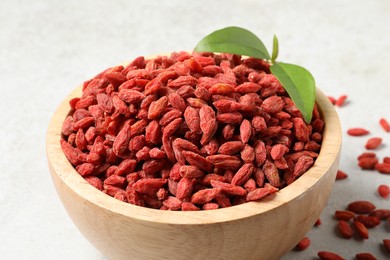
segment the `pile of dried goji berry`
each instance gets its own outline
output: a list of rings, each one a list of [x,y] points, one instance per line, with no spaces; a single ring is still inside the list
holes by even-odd
[[[127,66],[117,66],[106,70],[84,84],[82,96],[70,100],[70,113],[63,123],[61,145],[66,156],[81,176],[98,189],[122,201],[137,205],[166,210],[187,210],[214,209],[256,200],[273,193],[294,181],[311,167],[320,150],[324,125],[316,106],[310,124],[305,123],[301,114],[277,79],[269,72],[269,64],[261,59],[243,58],[237,55],[203,53],[193,54],[181,52],[152,59],[137,58]]]

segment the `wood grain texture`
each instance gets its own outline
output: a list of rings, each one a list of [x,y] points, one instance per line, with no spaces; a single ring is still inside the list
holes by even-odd
[[[275,194],[257,202],[251,202],[228,208],[207,211],[185,212],[162,211],[136,206],[119,201],[97,190],[84,180],[67,160],[60,147],[61,126],[69,111],[68,101],[72,98],[81,95],[81,86],[76,89],[62,102],[51,120],[47,133],[47,156],[52,179],[59,196],[70,217],[78,228],[89,241],[105,255],[112,259],[271,259],[278,259],[282,255],[291,250],[312,227],[326,205],[333,186],[338,165],[341,146],[341,127],[336,111],[322,92],[317,90],[316,101],[326,123],[321,151],[313,167],[296,181]]]

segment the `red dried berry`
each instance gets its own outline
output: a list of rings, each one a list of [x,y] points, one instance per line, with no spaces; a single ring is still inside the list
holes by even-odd
[[[361,154],[360,154],[357,159],[360,160],[364,158],[376,158],[376,153],[372,152],[365,152]]]
[[[356,260],[376,260],[377,258],[370,253],[359,253],[355,255]]]
[[[348,239],[352,238],[353,235],[353,231],[350,225],[347,221],[343,220],[339,220],[337,226],[340,233],[342,237]]]
[[[347,100],[347,95],[343,95],[341,96],[335,101],[335,105],[340,107],[344,105],[346,100]]]
[[[379,163],[375,165],[375,169],[379,172],[385,174],[390,174],[390,163]]]
[[[346,259],[342,257],[335,253],[327,251],[319,251],[317,254],[321,260],[344,260]]]
[[[364,239],[368,239],[369,237],[368,229],[367,228],[362,222],[355,220],[353,221],[353,225],[357,233],[360,237]]]
[[[348,128],[347,134],[351,136],[363,136],[369,134],[369,131],[363,128],[350,128],[349,130]]]
[[[358,162],[359,167],[365,170],[371,170],[375,169],[377,164],[378,164],[378,159],[374,157],[362,157]]]
[[[349,221],[349,220],[354,218],[357,215],[354,212],[345,210],[336,210],[335,214],[335,218],[339,220]]]
[[[372,150],[377,148],[381,145],[382,141],[382,138],[377,137],[373,137],[369,139],[368,139],[365,145],[365,148],[368,149]]]
[[[386,219],[390,217],[390,209],[377,209],[373,211],[369,214],[369,216],[373,216],[379,218],[381,220],[382,220]]]
[[[302,251],[308,248],[309,247],[311,242],[309,238],[308,237],[304,237],[296,246],[295,248],[297,249],[295,250]]]
[[[390,124],[385,118],[381,118],[379,122],[382,127],[386,132],[390,132]]]
[[[333,97],[332,96],[328,96],[329,101],[334,105],[336,104],[336,99]]]
[[[348,175],[344,172],[340,170],[338,170],[336,174],[336,180],[342,180],[348,178]]]
[[[369,201],[354,201],[349,204],[347,208],[351,211],[357,214],[368,214],[374,210],[376,208],[374,204]]]
[[[354,217],[354,220],[356,220],[362,223],[365,227],[370,228],[372,228],[380,224],[380,219],[378,217],[365,215],[358,215]]]
[[[389,254],[390,252],[390,239],[383,239],[383,245],[385,249]]]
[[[279,82],[269,71],[269,65],[262,60],[223,54],[219,55],[199,54],[193,56],[189,53],[181,52],[146,60],[140,56],[125,67],[117,66],[108,69],[84,83],[82,96],[70,100],[70,111],[63,124],[61,146],[65,155],[77,172],[94,186],[110,196],[127,203],[162,210],[192,210],[221,208],[259,199],[274,193],[297,178],[310,168],[318,156],[324,125],[317,107],[313,110],[313,122],[306,124],[301,114]]]
[[[319,217],[314,224],[314,226],[320,226],[322,223],[321,219]]]
[[[378,193],[382,198],[387,199],[390,193],[390,187],[388,185],[384,184],[380,185],[379,185],[377,189]]]

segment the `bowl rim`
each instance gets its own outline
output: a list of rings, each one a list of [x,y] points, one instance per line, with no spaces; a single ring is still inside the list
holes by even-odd
[[[234,221],[272,211],[288,203],[293,200],[299,199],[306,191],[310,189],[326,175],[334,162],[339,156],[342,141],[341,126],[336,110],[327,97],[317,87],[316,92],[316,102],[325,124],[321,149],[319,155],[314,164],[310,169],[291,184],[283,188],[274,194],[255,202],[249,202],[229,207],[212,210],[186,211],[167,211],[143,207],[134,205],[120,201],[106,194],[89,184],[83,177],[79,175],[71,164],[67,159],[62,151],[60,143],[62,124],[69,112],[69,100],[75,97],[80,97],[82,92],[82,85],[75,89],[62,101],[52,117],[47,130],[46,139],[46,148],[47,158],[52,175],[57,175],[66,186],[79,196],[96,206],[114,213],[128,217],[134,220],[157,223],[188,225],[215,224]]]

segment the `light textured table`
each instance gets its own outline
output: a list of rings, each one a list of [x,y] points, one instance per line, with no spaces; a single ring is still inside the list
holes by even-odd
[[[181,0],[161,1],[97,1],[1,0],[0,6],[0,108],[2,112],[0,132],[1,139],[0,152],[0,259],[106,259],[84,239],[68,217],[57,196],[50,179],[45,156],[45,132],[51,116],[62,99],[73,89],[85,80],[104,69],[139,56],[181,50],[191,50],[202,37],[214,30],[231,25],[242,26],[256,33],[270,49],[274,33],[279,37],[280,49],[279,60],[299,64],[309,69],[315,77],[318,85],[326,94],[336,96],[348,94],[348,103],[338,110],[344,130],[350,127],[362,126],[371,130],[371,136],[383,137],[384,145],[377,151],[380,158],[390,155],[390,134],[383,131],[377,122],[381,116],[390,120],[390,32],[390,2],[386,0],[360,1],[262,1],[249,0],[223,1],[185,1]],[[335,230],[336,222],[332,217],[334,211],[345,207],[350,201],[360,199],[372,200],[379,208],[390,207],[390,200],[381,199],[376,193],[377,185],[384,183],[390,185],[390,176],[373,172],[361,171],[357,166],[356,156],[363,151],[367,137],[355,138],[344,135],[340,168],[349,173],[349,178],[336,183],[328,206],[322,214],[322,225],[309,233],[312,244],[305,252],[291,252],[282,259],[315,259],[319,249],[337,252],[352,260],[356,252],[370,251],[380,259],[390,258],[379,245],[383,238],[390,238],[390,229],[383,224],[370,231],[370,239],[366,241],[340,239]]]

